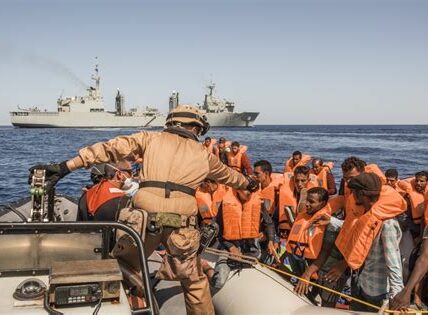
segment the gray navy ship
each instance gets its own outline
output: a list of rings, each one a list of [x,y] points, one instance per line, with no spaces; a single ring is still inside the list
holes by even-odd
[[[18,107],[18,111],[10,112],[12,125],[17,127],[36,128],[112,128],[147,127],[161,114],[155,109],[147,107],[145,111],[137,108],[133,108],[128,111],[125,110],[123,95],[118,91],[115,102],[115,111],[106,111],[104,107],[104,101],[100,89],[100,82],[101,78],[99,74],[98,65],[95,66],[95,74],[90,77],[95,81],[95,87],[87,87],[88,95],[84,96],[64,97],[60,97],[57,101],[57,112],[43,111],[36,107],[24,109]]]
[[[260,112],[234,112],[235,106],[234,102],[219,98],[214,94],[215,84],[212,83],[207,86],[208,90],[208,94],[205,94],[204,102],[202,106],[197,105],[193,105],[206,115],[208,121],[212,127],[250,127],[254,126],[254,123]],[[174,91],[169,99],[169,111],[170,111],[179,105],[179,93]],[[163,126],[166,116],[157,116],[151,124],[151,126]]]
[[[98,65],[95,66],[95,74],[90,77],[95,81],[95,87],[87,87],[88,95],[84,96],[64,97],[60,97],[57,101],[57,111],[47,111],[34,107],[27,109],[18,107],[17,111],[10,112],[11,120],[12,125],[16,127],[35,128],[126,128],[163,127],[166,119],[166,115],[159,112],[158,109],[147,107],[143,110],[136,107],[132,108],[128,111],[125,110],[124,97],[118,90],[115,101],[115,111],[106,111],[104,107],[104,101],[100,89],[100,82],[101,78],[99,74]],[[259,114],[258,112],[244,112],[240,113],[234,112],[235,104],[227,100],[216,97],[214,94],[215,84],[208,85],[209,93],[205,97],[203,106],[195,105],[206,115],[211,126],[216,127],[251,127]],[[179,105],[179,94],[174,91],[169,101],[169,111]]]

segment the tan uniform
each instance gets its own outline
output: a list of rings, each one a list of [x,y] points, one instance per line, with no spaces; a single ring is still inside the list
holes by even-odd
[[[121,136],[104,143],[98,143],[80,150],[78,156],[72,160],[77,167],[83,166],[88,167],[94,164],[111,161],[115,162],[128,158],[143,158],[143,169],[140,176],[141,181],[168,181],[196,189],[204,179],[208,177],[222,184],[228,185],[238,189],[245,189],[248,182],[243,175],[227,167],[215,156],[207,151],[196,141],[166,132],[151,133],[147,132],[142,132],[127,136]],[[199,246],[199,232],[191,228],[184,228],[176,229],[166,228],[158,235],[147,235],[145,242],[147,256],[151,254],[161,242],[168,249],[164,259],[165,264],[161,268],[161,277],[172,280],[180,280],[183,288],[188,314],[209,314],[214,313],[207,278],[202,272],[196,253]],[[150,212],[166,212],[189,216],[196,215],[198,210],[195,197],[179,191],[172,191],[169,198],[165,198],[165,190],[161,188],[146,187],[140,189],[133,198],[134,206]],[[171,265],[175,271],[168,270]]]

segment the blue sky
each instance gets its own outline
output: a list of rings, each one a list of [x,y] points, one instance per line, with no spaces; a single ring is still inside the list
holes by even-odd
[[[258,1],[254,0],[240,1],[179,1],[70,1],[62,0],[42,1],[2,0],[0,14],[0,125],[9,124],[9,111],[21,106],[35,105],[55,111],[58,95],[81,95],[85,93],[82,83],[89,84],[95,56],[99,58],[102,88],[107,108],[112,109],[116,88],[120,88],[125,95],[127,107],[153,105],[166,112],[169,94],[173,90],[179,90],[182,103],[202,102],[206,84],[212,79],[217,83],[217,94],[235,102],[238,110],[261,111],[257,124],[343,124],[379,123],[428,124],[428,1],[353,1],[349,0],[331,1]]]

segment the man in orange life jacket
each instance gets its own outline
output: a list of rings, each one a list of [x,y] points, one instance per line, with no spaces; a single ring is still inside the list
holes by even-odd
[[[112,221],[116,220],[116,213],[121,209],[126,207],[130,199],[121,188],[123,188],[125,181],[132,176],[131,164],[127,161],[123,161],[115,164],[106,163],[104,166],[104,178],[97,184],[93,186],[83,193],[78,204],[78,221],[85,221],[92,220],[97,221]]]
[[[345,276],[335,282],[330,282],[324,281],[323,277],[332,265],[343,258],[334,243],[340,228],[340,223],[334,222],[335,218],[331,218],[331,223],[326,226],[316,224],[323,213],[329,215],[331,210],[328,204],[329,196],[327,190],[321,187],[313,187],[307,191],[306,210],[298,214],[287,241],[286,255],[291,266],[296,275],[300,276],[304,279],[309,280],[318,273],[318,282],[322,285],[335,290],[341,292],[345,284],[347,276]],[[324,290],[313,289],[311,293],[312,298],[319,292],[322,300],[322,306],[334,307],[339,296],[328,292]],[[306,282],[300,280],[295,287],[295,292],[300,295],[304,294],[308,295],[310,285]]]
[[[250,193],[246,191],[234,191],[228,188],[228,192],[224,195],[218,211],[217,220],[219,227],[219,233],[218,237],[220,249],[225,249],[234,254],[239,254],[241,253],[255,257],[260,259],[261,251],[259,241],[260,235],[263,231],[272,249],[275,236],[275,228],[272,219],[262,205],[259,192]],[[231,270],[236,267],[242,268],[242,266],[232,262],[225,256],[220,256],[216,263],[214,275],[211,282],[213,287],[219,289],[223,287]]]
[[[382,305],[385,299],[392,298],[403,288],[401,259],[399,247],[401,232],[399,224],[394,218],[405,210],[406,205],[404,200],[391,186],[383,185],[380,177],[373,173],[364,172],[348,180],[348,186],[356,203],[351,209],[347,209],[347,217],[336,241],[336,246],[343,255],[345,264],[354,270],[351,292],[352,296],[378,306]],[[376,311],[372,308],[351,301],[351,309],[357,311]],[[335,275],[330,271],[326,276],[327,280],[335,280]]]
[[[337,192],[337,190],[334,177],[329,166],[328,165],[324,165],[323,160],[319,158],[314,158],[312,161],[312,166],[311,173],[315,174],[317,176],[320,186],[328,190],[329,195],[335,195]]]
[[[395,169],[387,169],[385,172],[386,184],[396,189],[399,187],[397,186],[399,179],[399,175],[397,170]]]
[[[416,243],[419,241],[421,233],[421,222],[423,221],[424,209],[424,198],[426,193],[428,193],[428,188],[427,184],[428,176],[428,172],[420,171],[415,174],[415,178],[410,181],[409,189],[407,191],[404,197],[406,201],[408,206],[407,211],[407,216],[412,219],[409,223],[411,233]]]
[[[304,166],[308,164],[311,158],[311,156],[304,154],[304,155],[299,151],[294,151],[289,159],[285,162],[284,167],[284,173],[289,172],[293,172],[296,167],[300,166]]]
[[[282,185],[280,185],[278,219],[278,227],[281,237],[285,238],[291,227],[290,220],[294,219],[297,215],[305,206],[306,195],[307,189],[319,186],[314,175],[310,173],[310,169],[306,166],[297,166],[293,173],[284,173],[284,181]],[[287,209],[291,210],[291,213],[287,212]],[[290,218],[290,213],[291,215],[294,218]]]
[[[203,145],[209,152],[217,156],[217,157],[219,156],[218,151],[218,149],[213,139],[210,138],[212,137],[206,137],[204,140]]]
[[[279,195],[279,187],[283,182],[284,178],[283,174],[277,173],[272,174],[272,166],[270,162],[266,160],[261,160],[254,163],[254,170],[253,174],[255,178],[260,184],[260,196],[262,200],[264,209],[271,218],[272,216],[272,222],[278,221]],[[274,242],[265,240],[261,241],[262,255],[261,260],[269,264],[276,260],[278,261],[277,252],[280,241],[279,236],[275,235]],[[277,226],[275,228],[276,231]]]
[[[227,145],[226,140],[224,137],[220,137],[218,141],[218,145],[217,148],[218,152],[218,157],[223,163],[227,165],[227,153],[230,152],[230,148]]]
[[[195,197],[196,197],[199,213],[200,222],[206,224],[210,224],[216,221],[216,217],[218,212],[218,208],[220,207],[221,201],[224,195],[227,191],[225,186],[218,183],[211,179],[207,178],[201,183],[199,188],[197,189]]]
[[[232,168],[244,174],[245,175],[252,175],[252,170],[251,165],[249,159],[245,150],[241,150],[244,148],[239,144],[239,142],[234,141],[236,142],[232,142],[230,152],[227,153],[227,165]]]

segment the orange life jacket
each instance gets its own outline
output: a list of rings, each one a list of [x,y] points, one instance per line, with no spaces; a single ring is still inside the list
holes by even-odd
[[[284,168],[284,173],[289,172],[293,172],[296,167],[300,166],[304,166],[310,162],[311,158],[311,156],[310,155],[302,154],[302,158],[296,165],[292,165],[292,157],[289,158],[286,162]]]
[[[326,226],[314,227],[310,227],[310,221],[324,213],[330,214],[331,210],[328,205],[311,216],[306,211],[299,213],[290,231],[287,241],[286,249],[288,253],[295,254],[299,256],[303,256],[308,259],[317,259],[322,247],[324,234]]]
[[[279,186],[283,183],[284,179],[284,175],[280,173],[272,173],[271,176],[271,182],[268,186],[263,189],[260,190],[260,196],[264,204],[264,206],[268,213],[271,215],[273,214],[275,209],[276,204],[276,196],[277,194],[279,198]]]
[[[195,195],[198,207],[199,212],[202,218],[204,223],[209,223],[217,216],[218,210],[222,200],[223,196],[226,192],[225,186],[221,184],[218,184],[218,188],[212,195],[208,192],[204,192],[198,188]]]
[[[290,207],[295,218],[297,214],[298,202],[297,198],[295,194],[294,177],[293,173],[284,173],[284,180],[282,185],[280,185],[279,198],[279,230],[290,230],[290,223],[287,214],[285,207]],[[308,189],[313,187],[317,187],[317,183],[316,176],[310,173],[308,183],[306,188]]]
[[[425,205],[425,194],[428,193],[428,185],[423,193],[416,191],[415,186],[415,178],[413,177],[411,178],[406,179],[403,181],[409,183],[408,190],[407,188],[407,193],[410,203],[411,213],[413,222],[416,224],[420,224],[424,215]]]
[[[252,193],[249,200],[242,204],[236,196],[236,194],[230,187],[227,192],[223,197],[222,205],[223,225],[223,237],[227,240],[239,240],[259,237],[260,220],[261,200],[258,192]]]
[[[241,172],[242,160],[242,156],[247,150],[247,146],[243,145],[241,145],[238,152],[235,155],[232,151],[228,152],[227,153],[228,166],[240,172]]]
[[[313,170],[311,168],[311,174],[313,174],[317,177],[318,185],[319,187],[323,187],[324,189],[328,189],[327,180],[327,175],[330,171],[330,174],[333,167],[334,167],[334,163],[332,162],[327,162],[323,164],[323,168],[321,170],[319,174],[315,174]]]
[[[101,182],[91,187],[86,193],[86,200],[88,212],[90,215],[94,215],[101,206],[106,202],[112,199],[124,196],[126,193],[122,191],[115,186],[104,178]]]
[[[351,193],[347,201],[347,211],[344,223],[338,236],[335,243],[348,265],[354,270],[361,267],[370,251],[371,247],[381,228],[385,220],[393,218],[400,214],[406,210],[406,202],[396,190],[389,186],[383,185],[381,189],[380,197],[370,210],[365,213],[361,208],[355,204],[355,199]]]
[[[425,195],[425,205],[424,216],[424,220],[425,228],[428,228],[428,191]]]
[[[205,142],[202,143],[203,147],[209,152],[214,154],[215,153],[214,150],[214,146],[217,142],[217,140],[215,139],[211,139],[211,142],[208,147],[207,145],[206,147]]]

